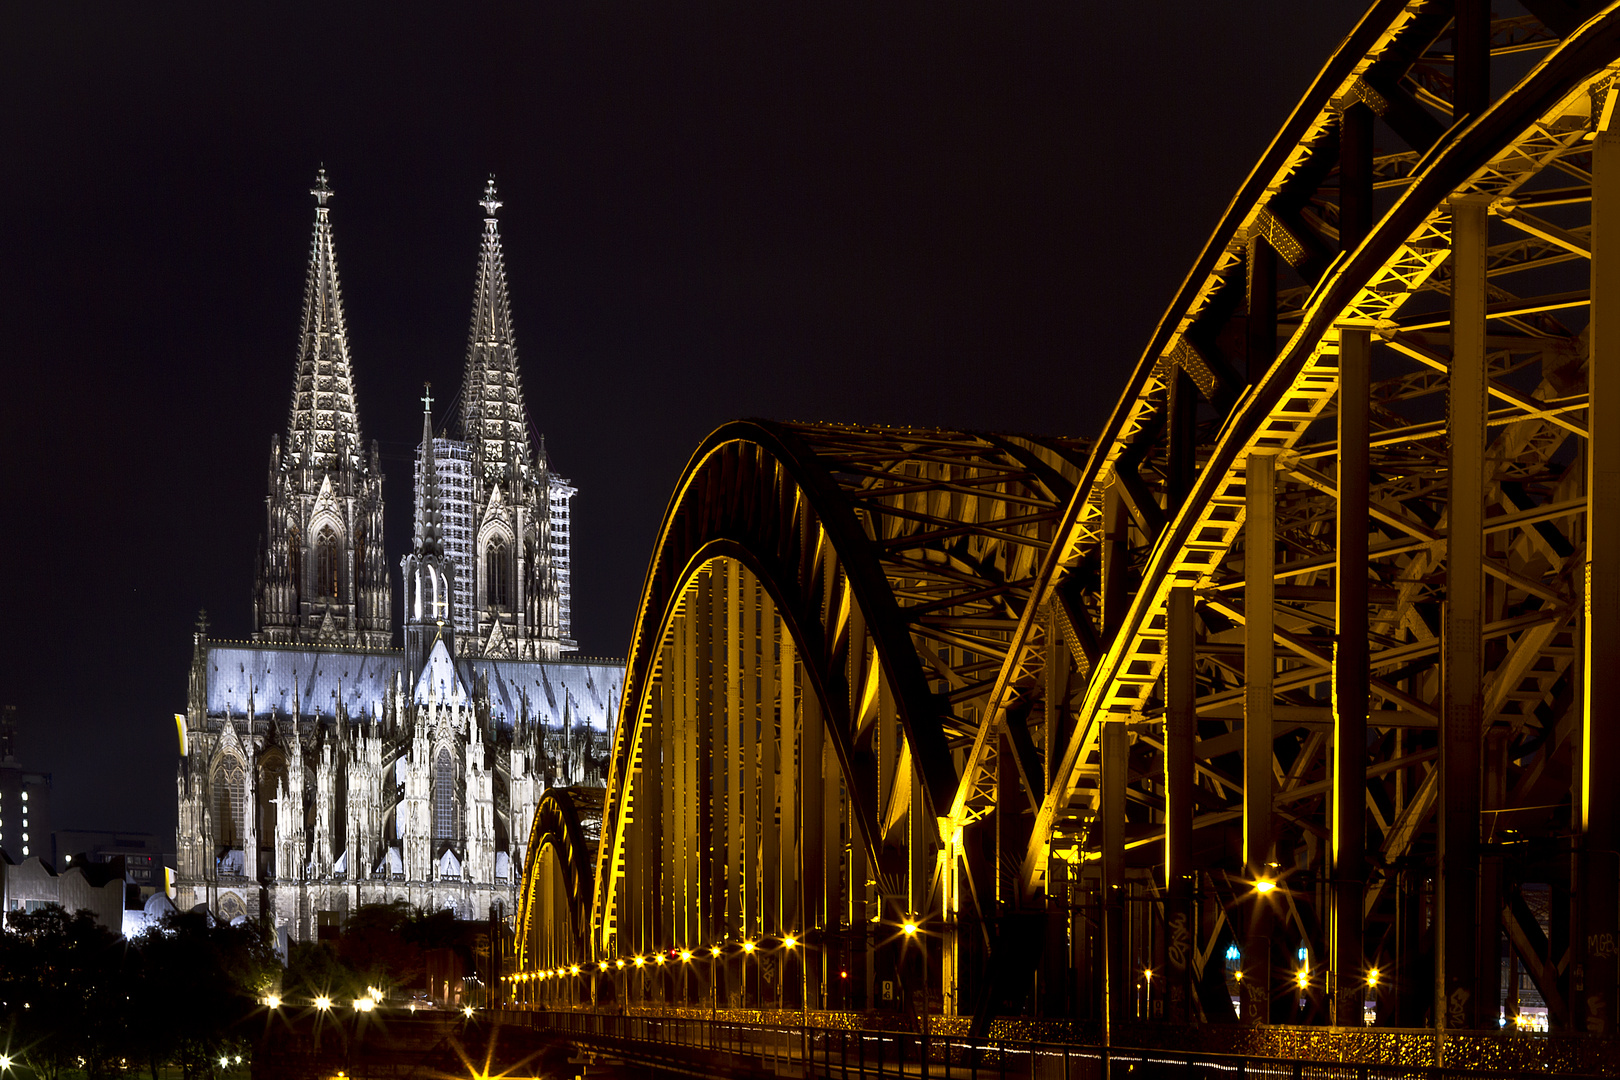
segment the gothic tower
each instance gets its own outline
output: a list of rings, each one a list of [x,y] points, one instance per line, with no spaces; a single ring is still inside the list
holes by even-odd
[[[255,598],[255,640],[285,642],[312,641],[364,648],[386,648],[391,642],[391,594],[383,547],[382,477],[376,444],[363,450],[328,207],[332,194],[322,168],[311,192],[317,204],[297,364],[285,442],[272,438],[266,528]]]
[[[405,670],[412,680],[418,677],[437,640],[443,639],[450,654],[454,655],[454,637],[453,598],[455,594],[457,575],[453,562],[446,556],[442,504],[432,428],[431,397],[425,393],[421,466],[417,495],[418,511],[412,552],[402,560],[406,607],[404,623],[406,663]]]
[[[553,558],[553,483],[544,451],[535,456],[517,360],[496,211],[501,205],[491,178],[481,201],[485,214],[461,404],[461,438],[469,458],[469,569],[464,586],[470,600],[470,639],[462,645],[463,656],[552,658],[569,645],[561,618],[561,589]]]

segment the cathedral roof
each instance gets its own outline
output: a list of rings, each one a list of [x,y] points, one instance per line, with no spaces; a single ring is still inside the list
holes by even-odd
[[[555,724],[569,711],[576,723],[582,722],[600,730],[608,730],[617,713],[624,680],[623,664],[485,659],[459,660],[458,665],[469,678],[486,675],[491,712],[496,717],[511,720],[524,714],[526,702],[528,717]]]
[[[403,666],[402,654],[391,651],[366,651],[349,649],[281,648],[270,646],[225,646],[214,644],[209,647],[207,708],[210,715],[246,715],[263,716],[267,715],[335,718],[340,694],[348,716],[371,713],[386,698],[394,676]]]
[[[486,213],[478,268],[462,396],[462,439],[481,450],[482,461],[503,464],[515,457],[523,463],[532,457],[528,423],[518,366],[496,210],[503,204],[496,197],[495,183],[491,177],[481,203]]]
[[[394,650],[363,650],[209,642],[207,664],[207,711],[209,715],[256,716],[335,718],[340,693],[348,716],[374,715],[392,689],[395,674],[403,669],[404,653]],[[529,721],[557,725],[567,712],[574,721],[607,731],[616,716],[624,680],[624,662],[575,659],[536,661],[479,658],[454,660],[454,671],[464,688],[473,688],[481,676],[486,682],[492,716],[499,722]]]
[[[359,456],[360,438],[355,391],[340,290],[328,201],[333,197],[323,167],[311,192],[317,200],[314,233],[307,275],[294,388],[291,402],[286,453],[295,461],[307,451],[313,455],[309,464],[322,469],[340,467],[347,455]]]

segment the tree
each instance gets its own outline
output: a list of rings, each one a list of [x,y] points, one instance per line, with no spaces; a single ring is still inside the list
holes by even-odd
[[[257,925],[226,925],[201,912],[171,913],[160,926],[137,938],[139,980],[131,1011],[140,1035],[140,1048],[155,1078],[162,1062],[177,1062],[187,1078],[209,1074],[220,1055],[233,1056],[244,1049],[240,1024],[257,1010],[258,1001],[274,987],[281,970],[276,954]]]
[[[67,1067],[81,1067],[91,1076],[103,1075],[124,1049],[128,995],[122,943],[87,912],[70,913],[51,903],[31,912],[11,912],[8,922],[10,933],[0,934],[0,998],[12,1047],[38,1074],[53,1080]]]

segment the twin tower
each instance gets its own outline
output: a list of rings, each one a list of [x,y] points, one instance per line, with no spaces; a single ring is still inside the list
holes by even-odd
[[[415,526],[412,550],[403,560],[406,670],[416,675],[440,639],[452,656],[547,660],[574,649],[570,634],[570,507],[576,488],[550,471],[542,440],[532,439],[515,346],[496,211],[500,208],[492,178],[480,203],[485,214],[456,437],[435,436],[430,397],[424,396],[423,437],[415,465]],[[255,641],[377,649],[393,646],[392,591],[384,545],[383,480],[376,443],[362,440],[328,204],[334,196],[322,169],[311,192],[317,205],[287,437],[272,440],[264,540],[255,592]]]

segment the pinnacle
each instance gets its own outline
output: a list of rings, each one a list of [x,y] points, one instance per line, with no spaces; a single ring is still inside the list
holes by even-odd
[[[433,438],[431,384],[425,384],[423,423],[423,462],[422,475],[423,505],[416,538],[417,554],[443,557],[442,520]]]
[[[336,195],[329,186],[323,163],[319,169],[315,185],[309,192],[316,198],[318,206],[324,208],[328,200]]]

